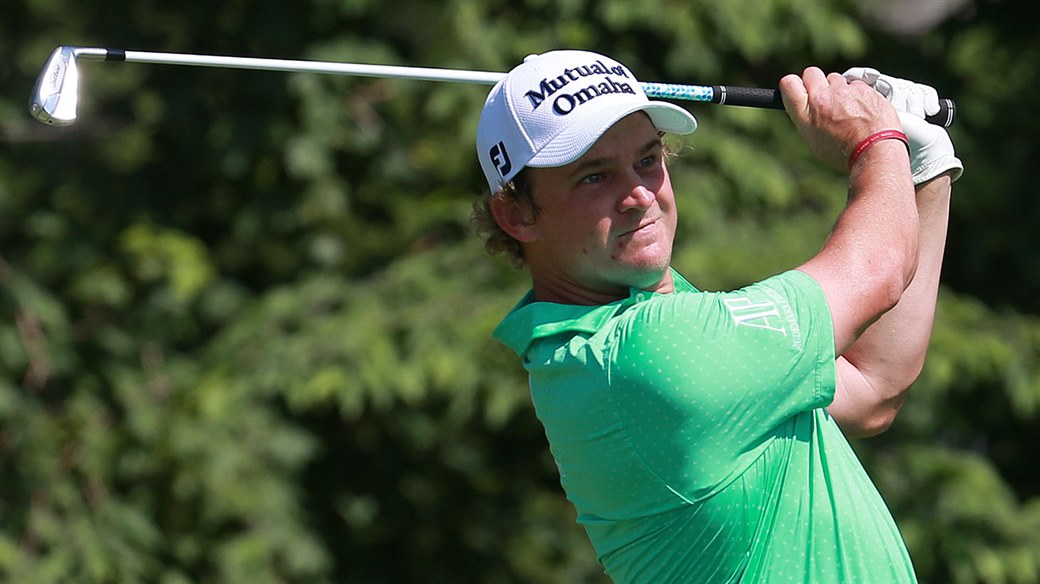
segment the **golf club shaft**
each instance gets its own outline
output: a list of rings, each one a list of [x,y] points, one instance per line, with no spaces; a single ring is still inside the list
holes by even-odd
[[[138,63],[164,64],[290,72],[307,72],[339,75],[473,83],[492,85],[505,75],[500,73],[397,66],[389,66],[313,61],[203,55],[87,48],[77,50],[77,59]]]
[[[259,58],[237,57],[84,48],[76,50],[79,59],[161,64],[166,64],[295,72],[307,72],[356,76],[451,82],[459,82],[492,85],[504,77],[506,73],[415,67]],[[778,90],[717,86],[681,85],[654,83],[642,83],[643,88],[649,97],[654,97],[779,109],[783,109]]]

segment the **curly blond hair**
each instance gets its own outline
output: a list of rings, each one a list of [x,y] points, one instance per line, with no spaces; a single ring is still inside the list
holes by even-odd
[[[487,191],[474,202],[471,221],[477,234],[484,240],[485,248],[490,254],[505,253],[515,267],[522,268],[526,264],[521,243],[505,232],[496,221],[491,210],[492,201],[498,197],[516,203],[531,213],[532,217],[537,218],[540,209],[534,201],[527,168],[524,168],[501,189],[496,192]]]

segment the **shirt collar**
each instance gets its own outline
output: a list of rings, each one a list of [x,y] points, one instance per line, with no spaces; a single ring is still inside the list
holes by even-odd
[[[493,331],[492,336],[521,356],[525,354],[532,343],[538,339],[566,332],[591,334],[599,330],[612,318],[634,304],[650,299],[655,293],[633,287],[629,289],[628,297],[603,305],[574,305],[535,301],[533,289],[527,293]],[[694,292],[698,290],[673,269],[673,277],[676,292]]]

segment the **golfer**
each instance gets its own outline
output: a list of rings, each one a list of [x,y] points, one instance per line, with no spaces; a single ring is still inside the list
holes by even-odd
[[[801,265],[733,292],[704,292],[670,267],[678,211],[669,176],[663,133],[690,134],[698,127],[693,115],[672,104],[649,101],[629,68],[608,57],[584,51],[556,51],[529,57],[491,90],[478,123],[477,154],[491,190],[474,208],[490,251],[504,251],[529,270],[533,287],[493,333],[519,355],[529,375],[533,402],[560,472],[561,482],[608,575],[617,583],[720,582],[914,582],[914,569],[892,515],[846,440],[887,429],[921,369],[931,331],[945,237],[951,184],[963,170],[946,131],[923,120],[939,106],[932,89],[863,68],[826,75],[816,67],[782,78],[780,85],[787,113],[814,154],[849,174],[848,203],[819,252]]]

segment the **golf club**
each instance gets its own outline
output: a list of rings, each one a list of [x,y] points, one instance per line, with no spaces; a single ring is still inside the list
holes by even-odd
[[[134,51],[92,47],[59,46],[53,51],[37,81],[29,102],[29,112],[39,121],[53,125],[70,125],[76,120],[79,86],[78,61],[129,62],[292,72],[305,72],[354,76],[471,83],[492,85],[504,77],[505,73],[429,68],[327,62]],[[715,85],[697,85],[642,83],[642,88],[649,97],[773,109],[784,109],[779,90]],[[952,124],[956,112],[953,100],[941,99],[939,112],[927,118],[929,122],[945,126]]]

